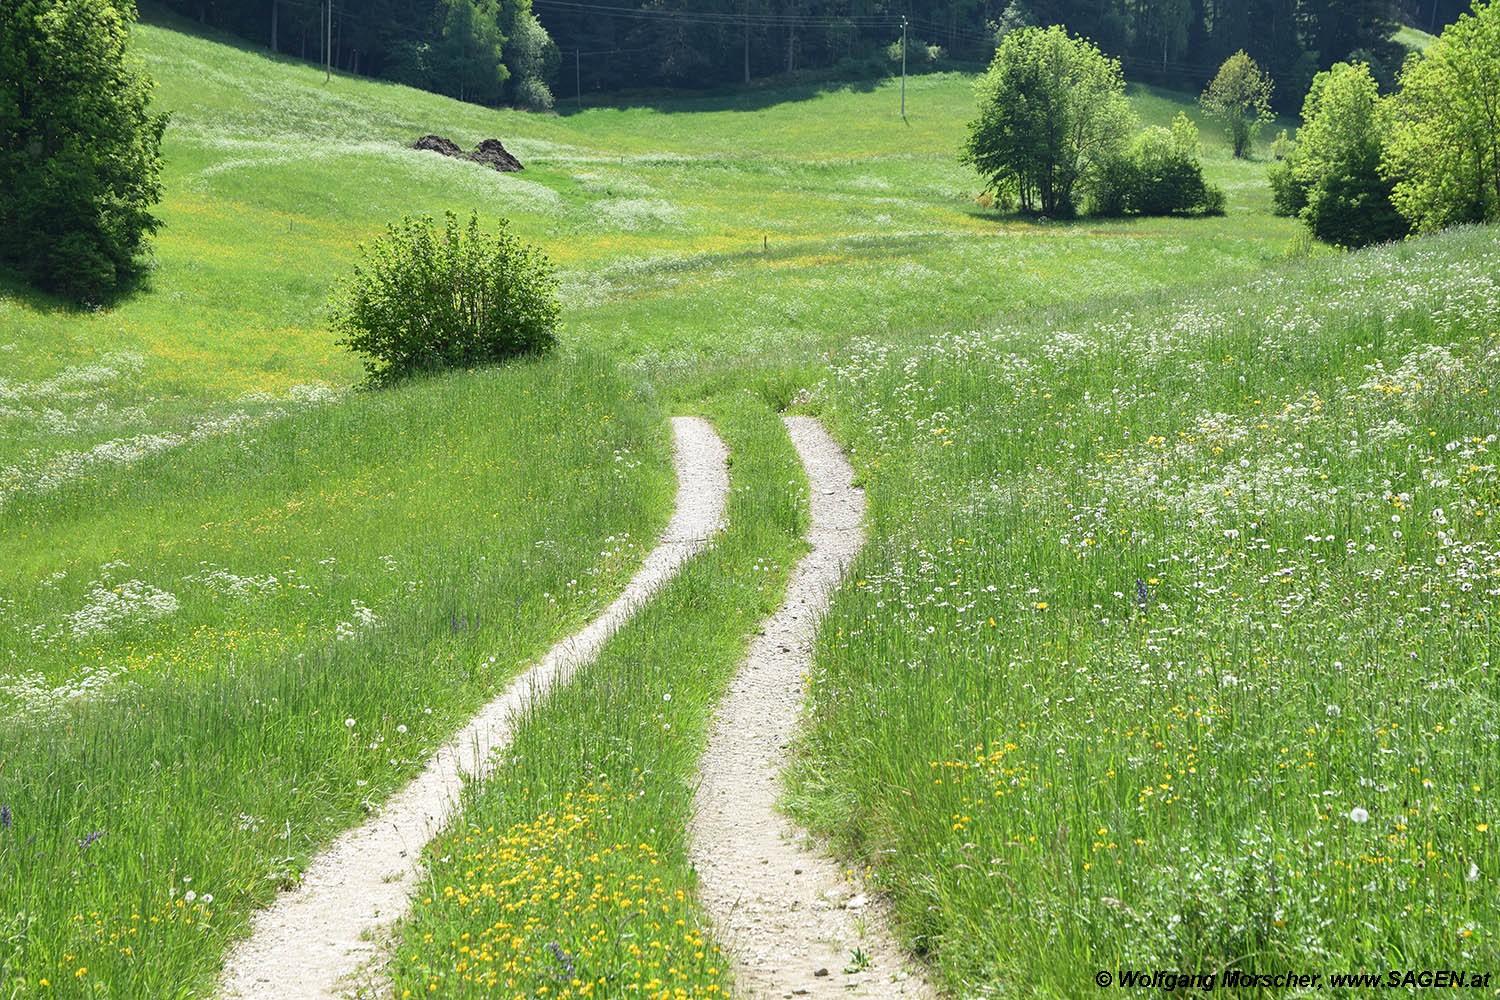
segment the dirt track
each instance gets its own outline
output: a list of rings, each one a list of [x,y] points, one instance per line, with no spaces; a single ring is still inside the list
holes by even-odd
[[[419,873],[422,847],[454,816],[464,779],[484,775],[496,750],[508,743],[516,711],[557,684],[566,683],[578,666],[595,656],[613,631],[623,624],[701,548],[721,525],[728,493],[727,450],[708,423],[698,418],[674,418],[675,462],[679,484],[676,510],[661,539],[617,600],[581,631],[557,644],[542,660],[519,677],[428,761],[427,768],[364,824],[342,835],[310,864],[298,889],[282,896],[256,917],[251,936],[229,955],[218,995],[246,1000],[308,1000],[338,995],[342,985],[377,954],[382,932],[407,910],[412,882]]]
[[[818,621],[846,567],[862,546],[863,491],[853,486],[853,473],[837,444],[814,418],[790,417],[786,426],[806,468],[811,489],[811,550],[795,568],[783,606],[764,624],[718,712],[702,762],[695,817],[690,829],[692,858],[699,875],[699,896],[713,920],[717,938],[736,958],[738,996],[745,1000],[799,996],[932,998],[935,994],[916,971],[909,970],[891,935],[883,906],[844,875],[775,809],[786,748],[796,734],[803,698],[802,679],[810,665],[812,639]]]

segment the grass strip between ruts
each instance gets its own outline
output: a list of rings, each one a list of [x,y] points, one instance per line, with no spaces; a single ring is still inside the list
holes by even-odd
[[[725,530],[565,688],[531,710],[520,725],[508,759],[484,784],[471,786],[460,821],[429,846],[431,871],[402,930],[391,967],[399,996],[558,998],[642,997],[663,1000],[723,996],[730,980],[729,960],[714,944],[693,902],[694,877],[687,858],[685,831],[711,711],[743,658],[751,631],[780,604],[791,566],[804,548],[806,480],[782,424],[761,399],[743,390],[714,398],[702,406],[731,449],[731,494]]]

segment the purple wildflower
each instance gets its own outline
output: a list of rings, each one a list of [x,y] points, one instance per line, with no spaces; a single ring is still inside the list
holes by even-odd
[[[105,831],[95,831],[79,842],[80,851],[85,851],[105,835]]]
[[[563,977],[572,978],[575,973],[575,956],[563,950],[556,941],[551,941],[547,946],[555,960],[562,967]]]
[[[12,815],[8,804],[0,804],[0,828],[10,829],[12,823]]]

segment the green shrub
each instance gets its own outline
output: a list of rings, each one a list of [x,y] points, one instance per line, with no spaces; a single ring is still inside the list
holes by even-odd
[[[1284,158],[1271,164],[1267,170],[1267,177],[1272,191],[1273,209],[1276,215],[1291,217],[1299,215],[1307,203],[1310,184],[1298,178],[1296,166],[1297,152],[1294,144],[1286,153]]]
[[[1284,198],[1304,198],[1299,213],[1317,238],[1341,247],[1357,247],[1402,238],[1409,228],[1392,203],[1393,182],[1380,174],[1382,143],[1390,131],[1388,109],[1368,68],[1363,64],[1335,63],[1328,71],[1318,74],[1304,102],[1303,123],[1295,151],[1283,163],[1290,168],[1291,180],[1272,175],[1273,192],[1277,184],[1292,188]]]
[[[515,99],[518,106],[527,110],[539,112],[552,111],[555,104],[554,95],[544,81],[534,76],[528,76],[518,82],[515,89]]]
[[[960,152],[960,162],[974,166],[990,190],[1013,185],[1023,208],[1061,217],[1073,216],[1079,194],[1094,189],[1139,121],[1125,96],[1120,62],[1105,56],[1091,41],[1069,36],[1061,26],[1047,28],[1025,27],[1005,35],[987,72],[975,85],[979,114],[968,126],[969,133]]]
[[[1354,248],[1401,239],[1409,234],[1410,226],[1391,204],[1392,183],[1378,176],[1378,154],[1367,161],[1345,165],[1348,169],[1326,172],[1309,191],[1309,201],[1301,213],[1315,237],[1336,246]]]
[[[160,198],[160,144],[167,116],[149,114],[151,83],[143,71],[125,55],[128,33],[136,12],[129,0],[8,0],[0,6],[0,259],[33,285],[75,299],[100,303],[138,274],[147,237],[161,225],[149,210]]]
[[[908,65],[917,67],[934,65],[942,61],[946,55],[944,48],[938,45],[928,43],[914,37],[909,37],[905,44],[905,57]],[[887,59],[900,64],[903,56],[902,40],[898,39],[888,46],[886,50]]]
[[[1273,159],[1279,162],[1285,159],[1294,147],[1294,143],[1288,136],[1287,129],[1281,129],[1271,143],[1270,152]]]
[[[1171,129],[1156,127],[1147,129],[1135,138],[1126,152],[1106,162],[1094,191],[1093,209],[1097,215],[1116,215],[1222,214],[1224,208],[1224,193],[1205,182],[1199,158],[1199,140],[1196,127],[1186,115],[1179,114]]]
[[[560,311],[553,266],[541,250],[521,242],[502,219],[495,233],[480,232],[477,215],[462,229],[455,215],[447,212],[445,229],[438,231],[430,218],[405,218],[389,227],[386,235],[361,250],[363,258],[333,302],[333,329],[344,336],[337,342],[367,356],[365,367],[372,382],[381,383],[420,372],[455,367],[470,367],[548,350],[553,346]]]

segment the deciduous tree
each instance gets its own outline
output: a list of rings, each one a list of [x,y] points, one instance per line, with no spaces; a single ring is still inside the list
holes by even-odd
[[[1270,115],[1270,100],[1273,89],[1273,82],[1244,51],[1240,50],[1222,64],[1217,74],[1199,100],[1208,113],[1223,122],[1230,139],[1234,156],[1243,158],[1263,123]]]
[[[1298,143],[1287,161],[1295,182],[1303,188],[1305,201],[1299,213],[1317,238],[1340,246],[1357,247],[1404,237],[1409,227],[1391,202],[1392,183],[1380,174],[1382,142],[1389,133],[1389,112],[1367,65],[1340,63],[1316,77],[1304,103],[1304,123],[1298,134]]]
[[[136,18],[133,0],[6,0],[0,7],[0,258],[34,285],[80,300],[103,301],[138,272],[148,237],[161,225],[151,209],[160,199],[160,145],[167,117],[149,113],[151,82],[140,65],[125,55],[130,23]]]
[[[1125,98],[1120,65],[1086,40],[1070,37],[1063,29],[1027,27],[1005,35],[988,71],[975,86],[980,114],[970,125],[960,159],[974,166],[992,189],[1015,189],[1023,206],[1058,215],[1073,215],[1080,187],[1086,187],[1131,133],[1137,119]]]
[[[1394,183],[1393,202],[1417,231],[1429,231],[1457,223],[1500,219],[1500,4],[1476,3],[1473,15],[1464,15],[1443,31],[1437,42],[1403,71],[1395,104],[1395,118],[1383,165]]]

